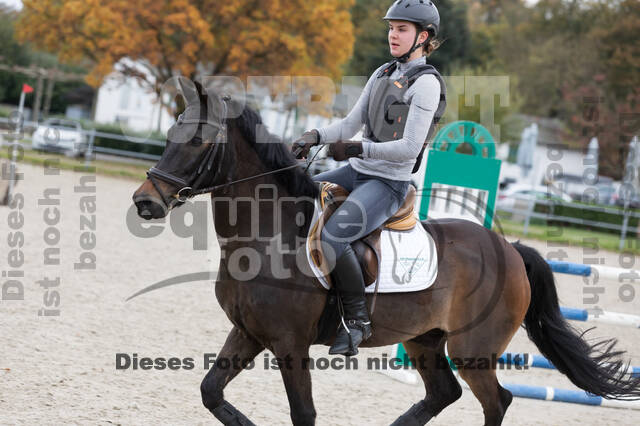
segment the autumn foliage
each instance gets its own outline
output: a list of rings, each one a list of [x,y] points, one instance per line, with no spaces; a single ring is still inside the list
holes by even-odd
[[[112,72],[114,64],[123,58],[129,58],[144,66],[149,73],[137,72],[138,76],[158,90],[158,86],[171,77],[178,74],[193,78],[197,75],[234,75],[242,78],[251,75],[321,75],[338,78],[341,72],[341,66],[352,55],[353,33],[349,10],[354,0],[324,0],[320,2],[300,0],[234,0],[230,1],[208,0],[25,0],[18,32],[19,37],[49,51],[56,52],[65,61],[90,60],[91,71],[87,79],[94,86],[100,85],[105,76]],[[124,69],[131,75],[136,75],[136,69]]]

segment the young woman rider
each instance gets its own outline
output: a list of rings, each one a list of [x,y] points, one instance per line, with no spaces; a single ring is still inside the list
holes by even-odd
[[[371,336],[372,330],[364,295],[364,279],[358,262],[350,243],[368,234],[380,226],[400,208],[406,195],[412,172],[416,172],[426,142],[430,137],[446,106],[444,81],[438,72],[424,59],[439,45],[434,39],[439,30],[440,18],[436,7],[430,0],[397,0],[391,6],[383,19],[389,23],[388,41],[390,52],[394,59],[378,68],[369,79],[357,103],[344,119],[328,126],[306,132],[293,145],[298,158],[306,157],[311,147],[318,144],[329,144],[329,154],[338,161],[349,159],[348,165],[315,176],[314,180],[332,182],[345,188],[351,194],[326,223],[321,237],[325,247],[330,246],[336,255],[331,275],[344,306],[344,316],[335,341],[329,350],[330,354],[356,355],[359,344]],[[365,125],[363,142],[347,141]]]

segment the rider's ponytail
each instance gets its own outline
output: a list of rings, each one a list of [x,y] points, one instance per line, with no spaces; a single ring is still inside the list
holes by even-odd
[[[430,37],[428,41],[424,47],[423,48],[423,56],[429,57],[432,53],[440,47],[443,42],[442,40]]]

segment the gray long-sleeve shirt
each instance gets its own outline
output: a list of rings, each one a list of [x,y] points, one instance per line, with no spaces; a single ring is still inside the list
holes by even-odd
[[[349,158],[350,165],[357,171],[366,174],[373,175],[395,180],[406,181],[411,180],[411,173],[418,155],[424,143],[440,99],[440,84],[434,75],[427,74],[419,77],[405,93],[403,100],[410,105],[402,139],[383,142],[375,142],[363,137],[363,158]],[[347,140],[354,136],[362,128],[365,123],[372,86],[378,73],[384,65],[374,72],[366,84],[360,97],[353,108],[344,119],[319,129],[321,143],[330,143],[340,140]],[[426,58],[422,57],[406,63],[399,63],[395,71],[391,74],[390,78],[396,79],[403,75],[411,68],[426,63]]]

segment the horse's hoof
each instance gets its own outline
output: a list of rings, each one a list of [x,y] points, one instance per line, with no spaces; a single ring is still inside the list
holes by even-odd
[[[225,401],[223,403],[214,409],[210,410],[215,417],[223,424],[229,426],[257,426],[252,422],[232,405],[229,402]]]
[[[411,408],[392,423],[391,426],[422,426],[426,424],[433,416],[429,413],[423,400],[411,406]]]

